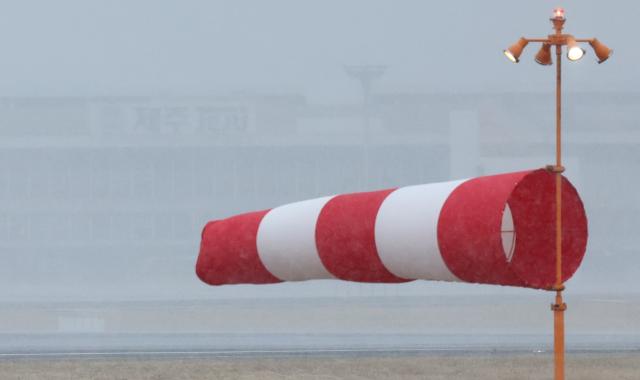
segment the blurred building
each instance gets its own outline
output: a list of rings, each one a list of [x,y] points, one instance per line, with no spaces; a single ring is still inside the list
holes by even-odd
[[[112,282],[128,285],[133,295],[177,296],[197,280],[193,271],[201,227],[208,220],[322,195],[383,188],[539,167],[554,161],[554,128],[553,97],[547,94],[443,94],[381,92],[374,95],[370,109],[369,138],[364,138],[362,107],[357,104],[312,105],[301,94],[235,94],[216,97],[0,98],[0,285],[4,299],[17,299],[34,294],[86,298],[98,293],[108,296]],[[635,172],[640,162],[640,132],[636,112],[640,95],[621,94],[573,94],[566,96],[564,116],[567,174],[582,193],[590,220],[589,264],[584,283],[598,281],[600,270],[629,270],[618,277],[623,283],[638,267],[635,227],[640,210],[635,188]],[[363,175],[364,160],[368,160],[368,176]]]

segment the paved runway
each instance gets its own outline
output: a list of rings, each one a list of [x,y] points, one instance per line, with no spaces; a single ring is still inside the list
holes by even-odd
[[[74,379],[93,380],[129,379],[142,380],[220,379],[249,380],[301,380],[321,379],[386,380],[393,379],[410,380],[427,379],[434,380],[467,379],[472,380],[551,379],[553,359],[550,352],[536,353],[424,352],[417,351],[397,352],[341,351],[304,351],[294,355],[290,352],[282,352],[274,356],[269,356],[262,352],[234,353],[228,356],[228,352],[203,352],[198,354],[179,352],[169,354],[148,352],[148,356],[131,355],[117,356],[92,356],[96,353],[87,353],[83,356],[59,357],[32,357],[26,356],[0,359],[0,372],[3,380],[70,380]],[[568,353],[566,364],[568,378],[587,380],[615,379],[620,380],[637,380],[640,372],[640,352],[609,352],[605,353]]]

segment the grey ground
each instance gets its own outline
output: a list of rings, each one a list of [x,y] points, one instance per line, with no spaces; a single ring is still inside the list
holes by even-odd
[[[403,355],[352,355],[260,357],[155,357],[77,358],[55,358],[43,359],[21,358],[0,360],[0,373],[3,380],[62,379],[151,379],[155,380],[202,379],[424,379],[471,379],[475,380],[548,379],[552,378],[552,354],[469,354],[461,353],[449,354],[428,353]],[[640,353],[636,352],[604,353],[570,353],[567,358],[567,379],[596,380],[606,379],[633,380],[640,378]]]
[[[0,306],[0,380],[65,379],[267,379],[552,379],[552,316],[547,292],[531,297],[450,297],[445,301],[438,297],[407,297],[328,299],[231,300],[133,303],[16,304]],[[640,337],[637,319],[640,304],[637,297],[576,296],[571,296],[567,319],[567,379],[640,379]],[[607,320],[601,320],[602,310],[607,310]]]

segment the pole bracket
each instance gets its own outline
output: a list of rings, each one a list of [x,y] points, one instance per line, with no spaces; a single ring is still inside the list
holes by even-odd
[[[551,304],[551,310],[555,312],[556,311],[562,311],[562,312],[566,310],[567,308],[567,304],[565,303],[561,303],[563,304]]]
[[[546,165],[545,169],[550,172],[555,173],[563,173],[565,170],[564,166],[560,165]]]

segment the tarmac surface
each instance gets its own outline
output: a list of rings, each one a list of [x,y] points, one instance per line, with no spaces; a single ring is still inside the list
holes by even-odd
[[[307,351],[287,352],[226,352],[136,353],[65,355],[38,358],[27,356],[0,359],[0,373],[5,380],[64,379],[88,379],[95,380],[118,379],[162,380],[199,379],[369,379],[471,379],[475,380],[540,379],[552,379],[553,361],[551,353],[501,353],[446,351],[414,351],[355,351],[311,352]],[[637,380],[640,375],[640,352],[636,351],[621,352],[572,352],[567,355],[566,364],[567,379],[595,380],[606,379]]]

